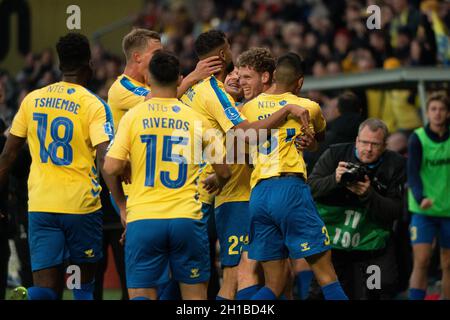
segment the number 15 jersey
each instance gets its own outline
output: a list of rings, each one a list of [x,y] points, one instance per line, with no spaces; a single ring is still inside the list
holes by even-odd
[[[105,102],[82,86],[73,83],[63,82],[58,82],[32,92],[25,97],[14,119],[10,133],[18,137],[27,138],[32,159],[28,184],[29,202],[28,207],[30,212],[44,212],[78,214],[91,213],[101,208],[100,195],[101,188],[95,164],[95,146],[103,142],[110,141],[113,137],[113,126],[111,112]]]

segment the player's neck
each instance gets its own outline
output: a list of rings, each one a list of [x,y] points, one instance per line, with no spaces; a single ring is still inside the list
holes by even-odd
[[[215,74],[214,73],[215,78],[222,82],[222,84],[225,80],[227,75],[226,69],[225,71],[223,67],[222,70],[219,72]]]
[[[145,84],[145,80],[144,76],[140,73],[137,67],[137,65],[133,64],[127,64],[125,68],[123,73],[127,76],[143,84]]]
[[[439,135],[440,137],[444,136],[447,131],[447,126],[445,124],[439,125],[430,123],[430,130],[435,133]]]
[[[87,82],[82,76],[78,75],[71,75],[63,74],[62,79],[63,82],[65,82],[77,84],[82,86],[85,87],[87,86]]]
[[[177,97],[177,90],[176,86],[175,88],[169,87],[171,88],[156,87],[152,87],[151,97],[154,98],[171,98],[176,99]]]
[[[267,92],[268,93],[276,95],[278,95],[286,93],[292,93],[290,88],[286,87],[286,86],[274,84]]]

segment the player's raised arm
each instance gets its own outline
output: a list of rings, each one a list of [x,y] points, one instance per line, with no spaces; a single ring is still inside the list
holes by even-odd
[[[222,62],[218,56],[211,56],[198,62],[196,67],[194,71],[193,71],[183,79],[180,85],[177,90],[177,95],[179,99],[191,86],[213,74],[214,74],[220,71],[222,67]]]
[[[247,130],[251,129],[255,130],[268,129],[268,130],[275,129],[285,123],[288,116],[291,115],[298,120],[298,121],[303,127],[307,128],[309,123],[309,111],[302,107],[295,105],[287,105],[279,110],[273,113],[270,117],[257,121],[251,123],[247,120],[242,121],[239,125],[235,126],[234,129],[240,129]]]

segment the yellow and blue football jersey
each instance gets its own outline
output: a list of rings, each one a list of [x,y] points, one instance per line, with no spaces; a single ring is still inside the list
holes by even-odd
[[[297,151],[294,141],[296,137],[302,133],[300,124],[293,118],[289,116],[288,121],[273,133],[268,140],[250,146],[250,152],[254,167],[251,178],[251,185],[252,189],[260,180],[276,176],[280,176],[283,173],[296,173],[303,174],[305,180],[307,176],[306,167],[302,154]],[[315,134],[325,130],[326,124],[319,105],[315,102],[308,99],[299,97],[291,93],[277,94],[267,94],[263,93],[243,105],[242,112],[251,123],[268,117],[288,104],[298,105],[308,109],[310,116],[310,128]]]
[[[207,120],[175,98],[151,98],[135,107],[125,114],[119,126],[116,137],[107,155],[113,158],[124,160],[129,158],[131,162],[132,180],[127,202],[127,223],[145,219],[162,219],[183,218],[202,219],[201,204],[198,198],[196,181],[199,175],[202,156],[203,131],[209,128]]]
[[[150,87],[124,74],[122,74],[117,78],[111,86],[108,93],[108,105],[110,106],[112,113],[114,122],[116,127],[114,128],[117,130],[119,123],[121,119],[128,110],[132,108],[138,104],[143,102],[150,91]]]
[[[29,212],[42,212],[80,214],[93,212],[101,208],[100,197],[101,188],[95,164],[95,147],[100,143],[110,141],[113,137],[114,132],[111,112],[105,102],[82,86],[73,83],[63,82],[58,82],[32,92],[25,97],[14,119],[10,133],[19,137],[27,138],[32,159],[28,184],[29,201],[28,208]]]
[[[225,133],[246,119],[244,118],[235,106],[235,101],[225,90],[223,83],[213,76],[211,76],[189,88],[186,93],[182,96],[181,100],[186,104],[206,118],[212,127],[222,132],[225,139]],[[219,195],[215,197],[215,208],[226,202],[231,202],[248,201],[250,196],[250,190],[249,181],[251,173],[249,168],[244,164],[234,164],[229,166],[232,174],[231,178]]]
[[[117,130],[120,121],[127,111],[139,104],[145,101],[146,96],[150,93],[150,87],[122,73],[111,86],[108,93],[108,104],[111,109],[115,126],[115,130]],[[131,184],[122,183],[125,194],[128,195]]]

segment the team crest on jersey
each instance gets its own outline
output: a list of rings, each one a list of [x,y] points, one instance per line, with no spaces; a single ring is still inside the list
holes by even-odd
[[[191,272],[190,278],[198,278],[200,276],[199,271],[199,269],[197,268],[193,268],[192,267]]]
[[[95,257],[94,250],[92,249],[87,249],[89,250],[85,250],[84,252],[87,258],[93,258]]]
[[[309,243],[305,242],[307,243],[302,243],[301,245],[302,249],[302,253],[303,252],[307,251],[311,249],[309,246]]]
[[[113,132],[113,127],[110,122],[106,122],[104,125],[104,130],[107,135],[111,137],[114,133]]]
[[[67,92],[69,95],[75,93],[76,90],[73,88],[69,88],[67,91]]]
[[[233,120],[234,120],[238,119],[240,115],[239,114],[235,108],[231,107],[227,108],[224,111],[228,119]]]
[[[182,109],[178,106],[176,105],[172,107],[172,110],[176,113],[177,113]]]
[[[137,95],[140,96],[145,96],[150,92],[146,89],[141,87],[136,87],[133,92]]]
[[[282,106],[283,106],[287,104],[287,101],[285,100],[283,100],[278,103]]]

